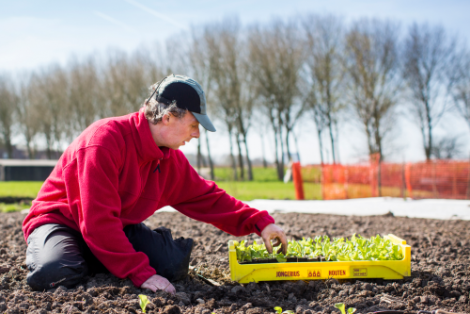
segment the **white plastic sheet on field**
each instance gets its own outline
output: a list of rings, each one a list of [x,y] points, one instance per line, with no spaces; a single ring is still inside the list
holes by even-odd
[[[382,215],[391,212],[396,216],[414,218],[444,219],[455,219],[470,220],[470,200],[451,200],[435,199],[415,200],[398,198],[382,197],[370,198],[343,200],[330,200],[326,201],[312,200],[299,201],[291,200],[255,200],[247,202],[249,205],[260,210],[266,210],[271,213],[276,212],[280,212],[284,213],[289,212],[307,213],[328,214],[354,216],[359,216]],[[173,211],[175,210],[168,206],[158,211]]]
[[[260,210],[266,210],[271,213],[279,212],[282,213],[292,212],[318,214],[327,214],[353,216],[360,216],[383,215],[391,212],[394,216],[414,218],[443,219],[453,219],[470,220],[470,200],[451,200],[435,199],[415,200],[398,198],[382,197],[376,198],[351,199],[347,200],[330,200],[326,201],[314,200],[297,201],[295,200],[266,200],[262,199],[246,202],[251,206]],[[175,211],[175,209],[169,206],[165,206],[156,212],[164,212]],[[27,214],[29,210],[27,209],[21,212]]]

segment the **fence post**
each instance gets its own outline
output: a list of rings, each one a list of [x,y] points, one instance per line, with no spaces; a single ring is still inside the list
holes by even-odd
[[[374,169],[375,171],[374,163],[371,162],[370,167],[370,177],[371,193],[371,197],[376,197],[376,187],[375,180],[376,178],[375,173]]]
[[[438,193],[436,183],[437,180],[436,175],[436,161],[432,162],[432,166],[433,182],[433,196],[434,198],[438,198]]]
[[[325,200],[325,167],[322,161],[321,166],[321,186],[322,200]]]
[[[401,175],[402,173],[401,188],[401,196],[404,200],[405,198],[405,192],[404,192],[406,184],[405,177],[405,163],[402,163],[402,170]]]
[[[381,157],[379,157],[377,165],[377,177],[378,195],[380,197],[382,197],[382,184],[381,180],[382,176]]]
[[[413,198],[412,192],[411,179],[411,163],[407,163],[405,169],[405,177],[406,185],[408,193],[408,196],[411,198]]]
[[[292,169],[293,179],[295,190],[296,199],[299,200],[303,200],[305,199],[304,195],[303,184],[301,173],[301,169],[300,162],[296,162],[292,163]]]
[[[457,181],[457,163],[455,162],[451,163],[453,164],[452,170],[453,176],[453,181],[452,194],[452,198],[457,199],[458,199]]]
[[[380,178],[380,174],[379,170],[380,164],[380,159],[381,157],[379,153],[374,153],[370,155],[370,161],[371,191],[372,197],[377,197],[378,191],[379,188],[380,190],[380,181],[379,183]]]

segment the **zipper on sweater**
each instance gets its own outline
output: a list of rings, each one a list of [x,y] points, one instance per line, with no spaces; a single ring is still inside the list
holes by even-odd
[[[161,173],[160,168],[160,161],[159,159],[157,166],[153,172],[154,173],[158,170],[159,173]]]

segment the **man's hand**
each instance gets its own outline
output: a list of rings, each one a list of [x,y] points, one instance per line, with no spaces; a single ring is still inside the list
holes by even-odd
[[[286,254],[288,245],[286,237],[284,232],[283,229],[278,226],[274,224],[270,224],[265,227],[261,233],[261,237],[262,237],[266,247],[267,251],[271,254],[273,250],[273,247],[280,245],[282,242],[282,246],[281,249],[283,254]],[[274,239],[276,240],[272,246],[271,241],[271,240],[275,240]]]
[[[141,288],[144,288],[152,290],[154,292],[158,291],[156,290],[161,290],[165,291],[174,295],[176,292],[176,290],[172,284],[165,278],[161,276],[157,275],[153,275],[144,282],[141,286]]]

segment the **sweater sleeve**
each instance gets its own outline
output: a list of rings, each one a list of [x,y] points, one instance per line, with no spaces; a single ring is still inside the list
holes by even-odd
[[[213,181],[205,180],[197,173],[184,156],[179,161],[180,178],[184,178],[172,192],[175,202],[171,205],[180,212],[191,218],[211,224],[224,231],[235,236],[241,236],[253,233],[260,235],[262,230],[269,224],[274,223],[274,219],[269,215],[267,211],[260,211],[234,198],[218,187]]]
[[[101,146],[91,146],[78,151],[76,159],[64,168],[64,182],[66,182],[67,193],[73,217],[79,227],[85,241],[92,252],[112,274],[120,278],[130,277],[135,286],[139,287],[150,277],[156,273],[149,263],[148,257],[143,252],[136,252],[126,236],[120,219],[121,207],[121,202],[118,190],[119,167],[116,155]]]

